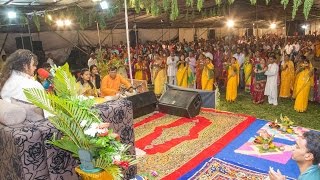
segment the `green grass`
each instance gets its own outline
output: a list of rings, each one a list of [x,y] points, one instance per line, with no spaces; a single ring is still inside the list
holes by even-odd
[[[266,101],[262,104],[257,105],[252,103],[251,96],[249,93],[246,93],[241,90],[238,95],[236,102],[232,103],[226,102],[225,97],[225,90],[221,90],[220,105],[219,109],[221,110],[238,113],[250,115],[254,116],[257,118],[272,121],[276,120],[274,119],[279,119],[281,112],[284,116],[288,116],[291,120],[295,122],[295,126],[296,125],[313,129],[320,130],[320,104],[313,102],[309,102],[307,111],[303,113],[299,113],[295,111],[293,107],[294,105],[294,100],[288,99],[281,99],[283,98],[278,99],[278,106],[269,105],[267,101],[267,96]]]

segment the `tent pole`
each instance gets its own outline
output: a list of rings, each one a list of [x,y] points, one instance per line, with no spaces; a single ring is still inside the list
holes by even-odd
[[[128,58],[129,68],[129,72],[131,83],[132,86],[133,84],[132,69],[131,60],[130,45],[129,34],[128,21],[127,4],[127,0],[124,0],[125,6],[125,18],[126,30],[127,46]]]
[[[27,23],[28,29],[28,31],[31,45],[31,50],[33,53],[33,45],[32,38],[30,30],[29,19],[28,21],[28,25]]]
[[[99,24],[100,23],[96,22],[98,34],[99,48],[100,52],[101,50],[101,42],[100,35]]]

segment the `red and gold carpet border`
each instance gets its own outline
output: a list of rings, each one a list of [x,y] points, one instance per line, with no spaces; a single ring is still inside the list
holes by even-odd
[[[230,131],[211,145],[199,153],[198,155],[191,159],[189,161],[179,168],[172,173],[168,175],[161,179],[168,180],[177,179],[184,174],[193,169],[196,165],[200,163],[209,157],[211,157],[218,153],[220,151],[228,144],[245,130],[251,123],[255,121],[256,118],[254,117],[241,114],[236,114],[229,112],[220,111],[212,109],[209,109],[203,108],[202,111],[212,112],[225,114],[241,116],[242,117],[246,117],[246,119],[240,123]]]

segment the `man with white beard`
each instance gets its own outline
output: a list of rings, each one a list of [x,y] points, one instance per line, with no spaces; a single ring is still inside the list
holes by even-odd
[[[277,87],[278,75],[279,67],[277,63],[276,64],[276,59],[274,55],[273,55],[269,57],[269,62],[268,69],[265,73],[266,77],[267,75],[267,80],[264,95],[268,95],[268,102],[269,104],[278,105],[277,99],[278,93],[278,85]]]

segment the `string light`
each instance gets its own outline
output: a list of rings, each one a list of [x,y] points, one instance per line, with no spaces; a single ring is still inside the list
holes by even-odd
[[[16,18],[17,15],[16,12],[12,11],[9,11],[8,14],[7,14],[9,19],[13,19]]]
[[[71,20],[67,19],[65,20],[64,21],[64,25],[66,26],[70,26],[72,24]]]
[[[108,3],[106,1],[102,1],[100,4],[100,5],[103,10],[108,9]]]
[[[47,16],[50,21],[52,21],[52,17],[50,14],[48,15]]]
[[[71,26],[72,25],[72,21],[68,19],[63,19],[65,20],[60,19],[56,21],[56,25],[59,27],[67,26]]]
[[[227,27],[232,28],[234,25],[234,21],[232,20],[228,20],[226,24],[227,24]]]
[[[57,26],[60,27],[64,26],[64,21],[59,19],[59,20],[56,21]]]
[[[275,29],[276,28],[276,24],[275,23],[271,23],[270,26],[271,29]]]

